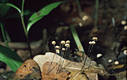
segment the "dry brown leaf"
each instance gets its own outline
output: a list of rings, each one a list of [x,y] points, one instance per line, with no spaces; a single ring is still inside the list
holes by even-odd
[[[82,66],[82,63],[78,62],[79,63],[71,61],[63,58],[60,56],[56,54],[51,52],[48,52],[44,55],[38,55],[33,58],[33,60],[35,60],[38,64],[40,67],[44,65],[44,63],[49,62],[54,62],[60,64],[61,64],[61,66],[67,69],[72,69],[81,70]],[[43,72],[42,68],[41,71],[42,72]],[[87,65],[87,64],[86,63],[86,65]]]
[[[23,79],[23,80],[28,79],[26,80],[34,79],[39,80],[41,78],[41,74],[40,69],[38,65],[34,60],[30,59],[27,60],[23,63],[25,64],[22,64],[18,70],[16,72],[14,78],[14,80],[18,80]]]
[[[54,62],[46,62],[42,67],[43,70],[42,75],[42,80],[67,80],[69,77],[69,72],[61,68],[61,65],[58,64]]]

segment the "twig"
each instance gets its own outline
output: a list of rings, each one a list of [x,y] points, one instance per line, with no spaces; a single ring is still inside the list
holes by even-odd
[[[13,49],[28,49],[28,47],[27,43],[23,42],[8,42],[8,46]],[[37,40],[39,41],[31,42],[30,47],[31,45],[31,49],[35,49],[41,46],[42,46],[43,41],[41,40]],[[0,45],[6,46],[3,41],[2,43],[0,40]]]

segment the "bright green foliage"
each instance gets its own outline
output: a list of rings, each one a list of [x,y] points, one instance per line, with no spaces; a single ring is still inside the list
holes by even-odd
[[[9,48],[5,47],[0,45],[0,61],[1,61],[7,64],[12,70],[12,71],[16,72],[15,71],[21,66],[22,62],[21,58],[16,54],[18,53],[16,53]],[[4,15],[1,14],[1,16],[5,16],[5,12],[6,14],[7,12],[10,7],[15,8],[20,14],[21,12],[21,10],[16,6],[10,3],[0,3],[0,11],[1,9],[3,14],[4,12]],[[4,40],[6,43],[7,38],[6,34],[7,34],[4,29],[3,25],[1,23],[0,25],[1,29]]]
[[[52,10],[61,4],[63,2],[55,2],[53,3],[52,3],[48,5],[47,5],[43,8],[37,12],[32,15],[29,19],[29,22],[27,26],[27,31],[28,33],[32,25],[41,19],[45,16],[49,14]]]
[[[48,15],[51,11],[62,3],[61,1],[59,2],[55,2],[48,5],[43,8],[37,12],[35,13],[29,18],[27,28],[25,27],[23,15],[24,15],[23,10],[24,4],[24,0],[23,0],[22,9],[22,10],[15,5],[10,3],[4,3],[2,4],[13,8],[17,10],[19,13],[21,17],[22,22],[25,33],[26,31],[26,36],[28,39],[28,34],[30,29],[32,25],[36,23],[37,21],[41,20],[44,16]],[[22,62],[21,58],[13,51],[10,49],[6,47],[0,45],[0,61],[1,61],[7,64],[14,72],[21,66]]]
[[[27,28],[27,33],[28,33],[33,24],[34,24],[45,16],[49,14],[52,10],[61,4],[63,2],[59,1],[61,2],[55,2],[45,6],[45,7],[38,11],[39,12],[33,13],[33,15],[29,18]],[[7,6],[9,6],[16,9],[21,15],[21,11],[22,12],[20,8],[19,9],[16,5],[9,3],[4,4]],[[1,5],[3,5],[2,3]]]
[[[16,72],[15,71],[21,66],[22,62],[21,58],[17,55],[17,53],[11,50],[11,49],[0,45],[0,61],[1,61],[7,64],[12,70],[12,71]]]

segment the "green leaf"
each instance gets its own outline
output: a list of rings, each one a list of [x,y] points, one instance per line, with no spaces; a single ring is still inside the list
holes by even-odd
[[[7,31],[5,29],[5,33],[7,42],[11,42],[11,38]]]
[[[52,10],[61,4],[63,2],[59,1],[61,2],[55,2],[48,5],[47,5],[37,12],[33,13],[31,17],[29,18],[29,22],[27,26],[27,31],[28,33],[32,25],[41,19],[45,16],[49,14]]]
[[[8,6],[9,6],[15,9],[20,13],[21,13],[20,7],[19,9],[16,5],[9,3],[4,4]]]
[[[28,24],[27,29],[27,33],[28,33],[33,24],[40,20],[40,19],[44,17],[39,17],[35,19],[29,23]]]
[[[1,61],[7,64],[12,70],[12,71],[16,72],[15,71],[21,66],[22,62],[21,58],[17,55],[17,53],[11,50],[11,49],[0,45],[0,61]]]

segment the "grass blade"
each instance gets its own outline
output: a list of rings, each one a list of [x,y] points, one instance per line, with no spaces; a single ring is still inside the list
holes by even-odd
[[[5,33],[7,42],[11,42],[11,39],[7,31],[5,29]]]
[[[95,17],[94,15],[95,19],[94,26],[96,28],[99,28],[97,27],[98,21],[98,12],[99,4],[99,0],[96,0],[95,9]]]
[[[6,35],[6,31],[5,33],[4,27],[2,23],[0,23],[0,26],[2,34],[3,39],[5,43],[6,47],[8,47],[8,41]]]
[[[74,26],[70,26],[72,27],[70,28],[74,39],[79,50],[79,51],[84,52],[85,52],[83,47],[81,43],[76,30]]]
[[[52,3],[48,5],[47,5],[40,10],[38,12],[34,13],[33,14],[29,19],[29,22],[27,26],[27,31],[28,33],[32,25],[41,19],[45,16],[49,14],[52,10],[61,4],[63,2],[55,2],[53,3]]]
[[[3,40],[6,41],[6,37],[4,28],[3,24],[0,23],[1,33],[2,31]]]

